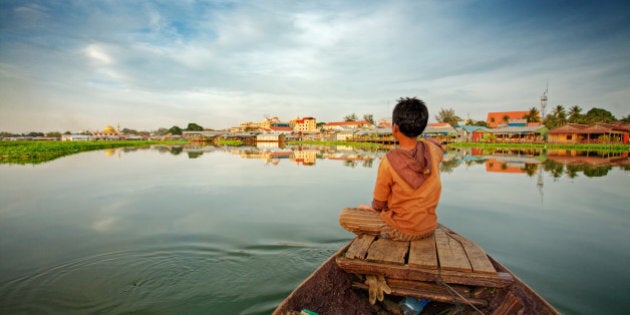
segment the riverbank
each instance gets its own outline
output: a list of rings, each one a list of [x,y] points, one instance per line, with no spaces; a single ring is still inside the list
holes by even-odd
[[[521,149],[560,150],[591,151],[618,152],[630,152],[630,145],[618,144],[571,144],[549,143],[485,143],[473,142],[475,143],[467,142],[454,142],[446,145],[451,148],[480,148],[484,149],[488,148]]]
[[[541,150],[550,149],[586,151],[623,152],[630,152],[630,145],[618,144],[570,144],[548,143],[498,143],[462,142],[453,142],[446,145],[449,148],[474,148],[489,149],[493,148],[514,149],[537,149]],[[295,141],[293,142],[289,142],[290,145],[318,145],[341,146],[364,147],[381,147],[384,145],[376,143],[354,142],[313,141]]]
[[[64,156],[87,151],[125,147],[144,147],[159,144],[167,145],[180,144],[184,144],[188,141],[136,141],[127,140],[123,141],[92,141],[70,142],[62,141],[0,141],[0,164],[37,164],[47,162]]]
[[[38,164],[53,160],[60,157],[86,151],[127,147],[144,147],[157,144],[168,145],[179,145],[189,143],[186,141],[96,141],[74,142],[48,141],[0,141],[0,164]],[[610,152],[618,153],[625,152],[630,152],[630,146],[618,144],[563,144],[515,143],[483,143],[456,142],[447,144],[447,148],[509,149],[532,150],[564,150]],[[389,149],[390,146],[376,143],[357,142],[315,141],[293,141],[286,144],[294,145],[347,146],[370,150]],[[231,140],[224,140],[220,145],[240,146],[243,142]]]

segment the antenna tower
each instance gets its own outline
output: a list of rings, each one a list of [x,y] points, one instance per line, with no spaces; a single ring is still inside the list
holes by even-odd
[[[545,108],[547,104],[548,96],[547,98],[548,90],[548,81],[547,84],[546,88],[541,97],[541,119],[543,119],[544,121],[545,115]]]

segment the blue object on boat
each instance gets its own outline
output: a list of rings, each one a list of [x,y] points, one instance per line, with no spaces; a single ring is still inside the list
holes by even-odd
[[[400,302],[400,306],[404,315],[417,315],[421,313],[424,308],[430,301],[426,299],[419,299],[411,297],[406,297]]]
[[[300,315],[317,315],[319,314],[309,309],[304,308],[304,309],[301,310]]]

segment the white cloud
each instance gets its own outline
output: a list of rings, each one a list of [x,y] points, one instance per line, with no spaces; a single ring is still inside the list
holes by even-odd
[[[267,114],[285,119],[309,115],[324,121],[338,119],[353,112],[358,114],[371,113],[378,118],[390,115],[392,105],[400,96],[419,96],[436,109],[452,106],[459,115],[482,119],[489,110],[530,108],[536,103],[549,79],[551,104],[579,105],[586,109],[595,106],[609,109],[617,116],[627,115],[629,57],[624,53],[629,46],[628,27],[622,27],[619,17],[607,19],[591,14],[591,20],[579,19],[588,7],[558,18],[564,11],[530,14],[509,10],[512,4],[500,2],[418,2],[414,1],[314,3],[236,2],[224,3],[171,2],[167,3],[112,3],[70,2],[62,9],[55,3],[12,5],[0,2],[0,9],[7,13],[0,32],[3,45],[0,56],[0,130],[69,130],[58,111],[73,117],[74,125],[101,127],[119,120],[126,128],[150,129],[195,121],[209,128],[223,128],[248,120],[258,120]],[[56,119],[28,119],[31,113],[40,113]],[[615,34],[604,32],[610,25],[617,26]],[[500,15],[487,8],[500,6]]]
[[[94,61],[101,64],[108,65],[113,63],[113,59],[110,56],[101,45],[97,44],[89,44],[84,50],[85,55]]]

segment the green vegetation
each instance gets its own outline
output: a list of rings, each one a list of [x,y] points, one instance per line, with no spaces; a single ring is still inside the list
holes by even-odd
[[[173,135],[182,135],[182,131],[180,127],[176,126],[174,126],[169,129],[168,129],[167,133]]]
[[[541,117],[541,113],[536,106],[532,107],[522,118],[527,120],[528,123],[537,122],[542,122],[547,128],[552,129],[563,125],[567,123],[576,123],[589,125],[600,122],[607,123],[611,123],[620,120],[627,123],[630,122],[630,114],[625,117],[618,119],[609,111],[605,109],[594,107],[589,110],[584,114],[582,113],[583,109],[577,105],[571,106],[568,110],[562,105],[557,105],[551,108],[551,112],[544,117]],[[448,109],[442,108],[435,117],[438,122],[447,122],[453,126],[457,125],[461,118],[457,116],[452,108]],[[487,126],[486,121],[475,121],[469,118],[465,120],[465,125]],[[490,122],[495,123],[509,123],[510,116],[505,116],[500,121],[496,121],[492,117]]]
[[[203,131],[204,129],[203,127],[195,123],[189,123],[186,129],[184,130],[189,131]]]
[[[81,152],[87,151],[125,147],[139,147],[148,146],[156,144],[182,144],[187,142],[185,141],[88,141],[71,142],[51,141],[0,141],[0,164],[37,164],[47,162],[63,156],[74,154]]]
[[[218,139],[217,142],[218,145],[233,146],[242,146],[243,144],[244,143],[240,140],[221,139]]]
[[[448,109],[444,109],[442,108],[435,117],[436,120],[441,123],[447,123],[454,127],[458,125],[458,123],[461,119],[460,117],[456,115],[454,110],[452,108]]]

